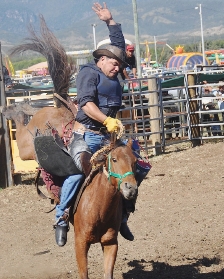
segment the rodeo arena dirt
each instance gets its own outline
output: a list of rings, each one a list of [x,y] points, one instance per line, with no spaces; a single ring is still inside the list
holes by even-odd
[[[205,127],[210,127],[211,123],[203,124],[203,118],[196,124],[192,123],[190,117],[193,113],[188,113],[188,135],[186,140],[186,122],[180,122],[178,127],[169,128],[167,122],[157,133],[164,139],[165,145],[164,152],[158,156],[153,156],[149,151],[152,168],[140,186],[135,212],[129,217],[128,224],[135,237],[133,242],[126,241],[119,233],[118,239],[119,247],[114,272],[114,278],[121,279],[224,279],[224,208],[223,204],[224,196],[223,184],[224,180],[223,163],[224,146],[223,141],[224,137],[223,120],[220,110],[211,110],[210,113],[218,113],[221,120],[216,123],[220,130],[220,135],[214,135]],[[44,200],[38,196],[34,185],[34,173],[22,175],[21,181],[18,185],[4,189],[0,188],[0,210],[1,222],[0,245],[0,279],[65,279],[69,278],[78,279],[79,277],[74,248],[74,231],[72,225],[68,234],[68,243],[63,247],[58,247],[55,241],[55,233],[53,228],[55,212],[45,213],[53,208],[49,200]],[[100,243],[91,246],[88,258],[89,279],[98,279],[103,278],[103,255]],[[128,136],[132,132],[141,134],[142,129],[146,129],[142,132],[145,142],[152,137],[152,124],[148,130],[148,122],[144,124],[148,119],[137,114],[135,119],[130,121],[134,125],[134,129],[130,129]],[[200,128],[200,134],[202,145],[192,147],[191,143],[197,138],[197,134],[190,134],[190,123]],[[138,102],[143,104],[137,106],[138,110],[150,110],[150,124],[153,112],[148,104],[144,104],[141,100],[144,99],[147,91],[134,94],[139,94]],[[187,103],[186,99],[173,99],[165,102],[160,98],[162,102],[152,107],[160,107],[160,112],[167,103],[181,101]],[[47,195],[46,187],[43,182],[40,190]],[[163,117],[171,116],[172,112],[164,111]],[[165,137],[172,133],[172,138],[169,142]],[[186,107],[184,104],[182,113],[186,113]],[[128,91],[127,97],[135,95]],[[156,118],[163,119],[158,113]],[[180,136],[175,138],[177,130]],[[31,167],[30,161],[25,162]],[[200,95],[195,97],[200,101]],[[158,96],[162,96],[162,90]]]
[[[164,154],[150,159],[152,168],[140,187],[135,213],[130,216],[129,223],[131,229],[135,236],[135,240],[131,242],[125,240],[119,235],[119,247],[117,260],[115,266],[114,278],[121,279],[146,279],[189,278],[212,279],[224,278],[224,208],[223,203],[224,193],[223,184],[224,180],[223,163],[224,146],[222,141],[215,143],[207,143],[201,146],[193,148],[188,144],[173,147]],[[53,279],[79,278],[74,251],[74,242],[73,227],[68,234],[68,242],[62,249],[56,245],[52,226],[54,218],[54,212],[45,214],[51,207],[48,200],[42,200],[37,194],[33,182],[32,175],[23,177],[22,185],[7,188],[0,191],[0,202],[1,230],[0,245],[1,249],[0,258],[0,279]],[[89,257],[89,278],[103,278],[103,258],[101,248],[98,244],[91,247]],[[43,192],[46,186],[41,186]]]

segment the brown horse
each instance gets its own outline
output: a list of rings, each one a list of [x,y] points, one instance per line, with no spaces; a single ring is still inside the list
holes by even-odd
[[[70,135],[75,119],[74,121],[75,114],[73,114],[75,106],[72,113],[66,106],[56,107],[47,107],[40,109],[37,111],[27,103],[20,103],[18,104],[13,104],[9,106],[2,109],[2,112],[8,120],[9,119],[14,120],[16,127],[16,139],[19,152],[19,155],[22,160],[37,160],[34,145],[34,140],[37,129],[43,133],[47,129],[47,125],[49,125],[58,131],[61,138]],[[63,177],[59,177],[48,173],[43,169],[41,169],[42,178],[46,185],[48,191],[52,200],[57,204],[59,203],[60,190],[64,180]],[[25,115],[33,115],[33,116],[29,123],[26,126],[25,119]]]
[[[75,246],[76,256],[80,277],[82,279],[88,279],[87,258],[89,248],[91,244],[97,243],[101,243],[102,248],[104,255],[104,279],[113,279],[113,271],[118,249],[118,239],[117,239],[122,217],[122,197],[129,200],[135,199],[138,191],[136,181],[134,175],[136,159],[131,149],[132,141],[129,141],[127,145],[119,145],[110,152],[105,165],[107,172],[99,172],[85,190],[81,198],[74,217]]]
[[[30,121],[26,126],[25,123],[25,114],[29,114],[25,108],[21,104],[15,105],[14,104],[4,108],[2,112],[8,120],[9,119],[14,120],[16,127],[16,139],[19,151],[19,155],[22,160],[31,160],[36,159],[35,151],[34,147],[33,140],[35,136],[36,128],[44,132],[47,128],[46,124],[49,124],[56,129],[61,137],[63,137],[65,130],[69,128],[73,127],[74,121],[74,114],[64,106],[59,107],[47,107],[43,108],[36,112]],[[26,107],[29,107],[28,103]]]

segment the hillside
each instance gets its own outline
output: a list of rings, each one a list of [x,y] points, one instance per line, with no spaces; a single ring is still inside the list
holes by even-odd
[[[80,1],[76,0],[68,0],[64,1],[60,0],[1,0],[0,21],[0,38],[2,45],[3,51],[7,52],[10,46],[17,44],[27,35],[27,23],[32,22],[38,29],[38,15],[43,14],[49,27],[59,39],[67,50],[89,48],[93,48],[93,33],[91,24],[96,22],[96,40],[99,41],[107,37],[107,30],[105,26],[97,17],[91,9],[93,1],[85,0]],[[137,0],[139,24],[139,34],[142,41],[146,40],[153,41],[153,36],[157,36],[157,40],[165,40],[169,42],[181,43],[187,40],[192,41],[200,41],[200,21],[199,10],[194,9],[198,4],[197,0],[180,1],[174,0]],[[204,35],[205,39],[212,37],[221,38],[224,33],[224,22],[222,12],[224,5],[224,1],[220,0],[213,1],[209,0],[203,0],[202,8]],[[107,5],[112,11],[115,20],[121,23],[126,38],[134,41],[134,26],[132,1],[128,0],[108,0]]]

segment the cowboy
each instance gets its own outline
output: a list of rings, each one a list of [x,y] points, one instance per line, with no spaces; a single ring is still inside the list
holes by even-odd
[[[117,75],[120,68],[125,62],[125,43],[120,24],[116,23],[106,5],[102,6],[98,3],[94,3],[93,9],[100,19],[106,23],[109,31],[109,36],[111,41],[110,45],[103,46],[93,52],[94,61],[87,64],[82,67],[77,77],[76,83],[77,87],[77,91],[78,111],[74,128],[74,137],[81,134],[86,144],[86,151],[94,153],[104,145],[109,137],[109,133],[116,132],[121,122],[116,117],[116,112],[120,109],[121,105],[122,90]],[[83,173],[67,176],[61,190],[60,204],[56,206],[56,216],[55,235],[56,241],[59,246],[65,246],[67,239],[68,223],[62,218],[72,199],[77,193],[83,181],[84,175]],[[127,225],[127,219],[124,219],[121,225],[120,232],[122,236],[131,241],[134,238]],[[71,155],[75,161],[78,154],[73,154],[73,143],[76,141],[72,141],[69,148]]]

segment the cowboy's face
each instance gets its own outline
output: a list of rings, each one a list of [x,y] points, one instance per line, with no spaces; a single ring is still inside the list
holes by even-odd
[[[121,64],[116,60],[112,58],[110,58],[106,56],[102,56],[100,59],[101,63],[100,64],[101,71],[108,77],[110,78],[114,78],[117,74],[119,71]]]
[[[126,53],[127,57],[132,57],[134,52],[134,50],[126,50]]]

